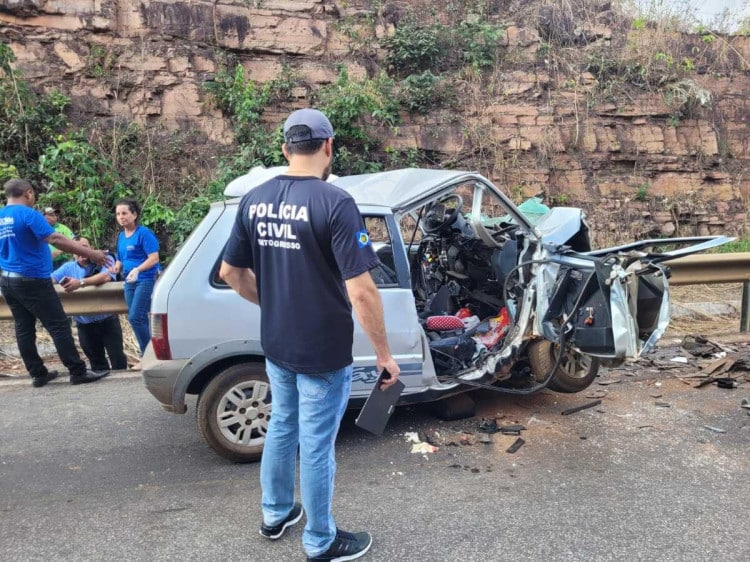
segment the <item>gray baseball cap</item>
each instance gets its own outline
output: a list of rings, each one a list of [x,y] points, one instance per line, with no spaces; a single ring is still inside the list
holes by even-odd
[[[323,140],[334,137],[334,133],[332,125],[329,120],[323,113],[318,110],[310,108],[305,108],[294,111],[286,120],[284,126],[284,138],[287,143],[293,143],[314,140]],[[289,130],[296,126],[305,126],[309,130],[295,130],[293,135],[289,135]]]

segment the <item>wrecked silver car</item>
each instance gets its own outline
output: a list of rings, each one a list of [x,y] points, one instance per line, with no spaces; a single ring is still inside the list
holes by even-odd
[[[592,250],[583,211],[573,208],[547,208],[534,200],[517,207],[487,179],[474,172],[424,169],[405,169],[329,180],[351,194],[356,201],[381,264],[371,272],[382,296],[391,351],[401,366],[405,389],[400,403],[435,401],[481,386],[508,393],[534,393],[546,387],[561,392],[579,392],[591,384],[600,368],[635,360],[654,345],[669,324],[668,260],[730,241],[725,236],[642,241],[613,248]],[[216,274],[225,242],[233,223],[240,195],[286,170],[257,168],[226,186],[227,200],[214,205],[158,281],[152,300],[152,341],[142,362],[146,386],[169,412],[185,413],[187,394],[197,394],[198,426],[206,442],[220,454],[235,461],[256,460],[260,456],[271,408],[259,334],[259,309],[237,296]],[[364,332],[355,321],[354,355],[355,367],[350,406],[362,405],[377,377],[374,353]]]

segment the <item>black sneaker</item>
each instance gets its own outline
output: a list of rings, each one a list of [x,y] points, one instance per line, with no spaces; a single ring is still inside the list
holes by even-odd
[[[74,376],[70,375],[70,384],[74,385],[83,384],[94,382],[103,378],[110,374],[110,371],[96,372],[91,371],[87,370],[84,375]]]
[[[42,387],[52,380],[58,377],[59,374],[58,371],[49,371],[45,376],[41,377],[32,377],[32,387]]]
[[[351,533],[337,529],[336,537],[328,550],[318,556],[306,558],[308,562],[322,561],[333,562],[343,562],[357,559],[364,555],[369,549],[372,543],[372,537],[368,532]]]
[[[280,538],[284,533],[286,529],[300,521],[304,513],[303,509],[300,503],[295,503],[288,516],[280,523],[274,526],[268,526],[262,523],[260,530],[260,534],[268,539],[275,540]]]

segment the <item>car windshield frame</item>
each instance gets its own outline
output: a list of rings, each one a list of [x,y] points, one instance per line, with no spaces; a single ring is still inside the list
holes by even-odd
[[[472,211],[464,217],[473,228],[477,236],[490,246],[495,247],[500,247],[500,243],[495,240],[485,221],[509,217],[509,225],[516,225],[528,235],[538,240],[542,237],[528,218],[519,211],[515,204],[496,187],[492,184],[477,177],[474,177],[467,181],[473,183]],[[424,216],[420,216],[419,210],[424,208],[431,203],[454,193],[459,188],[467,183],[466,178],[462,181],[451,183],[421,199],[396,213],[396,220],[400,225],[405,217],[409,216],[415,224],[410,229],[408,235],[402,231],[405,243],[409,244],[415,229],[419,229],[422,237],[427,235],[423,222]],[[491,217],[483,216],[481,210],[490,197],[494,200],[507,212],[501,217]]]

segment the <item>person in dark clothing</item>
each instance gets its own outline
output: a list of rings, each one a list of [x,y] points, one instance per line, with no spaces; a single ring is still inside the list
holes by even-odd
[[[123,348],[123,335],[118,315],[110,314],[79,316],[73,317],[76,322],[80,345],[90,364],[92,371],[121,370],[127,369],[127,361]],[[53,280],[64,288],[66,292],[72,292],[85,287],[102,285],[115,279],[115,275],[109,272],[106,266],[98,266],[92,263],[85,256],[77,255],[75,259],[65,263],[52,273]],[[90,242],[85,237],[73,237],[79,244],[90,248]],[[110,258],[112,265],[114,260]]]
[[[76,348],[70,325],[52,282],[52,258],[47,244],[51,244],[61,250],[85,256],[95,264],[104,265],[108,258],[103,251],[87,248],[55,231],[40,213],[33,208],[36,198],[34,190],[28,181],[21,179],[11,179],[3,185],[8,204],[0,210],[0,288],[14,318],[17,342],[22,359],[35,387],[41,387],[58,376],[57,371],[48,371],[38,352],[36,344],[36,320],[40,320],[51,336],[61,361],[69,371],[71,384],[93,383],[108,374],[88,371]]]
[[[373,539],[368,532],[350,533],[338,529],[331,512],[335,469],[334,441],[348,401],[352,378],[353,310],[374,347],[378,369],[386,368],[392,376],[383,386],[396,383],[400,370],[389,349],[384,327],[382,302],[369,270],[379,264],[356,204],[349,194],[324,180],[330,175],[333,156],[333,128],[324,114],[311,108],[294,111],[285,122],[283,151],[290,164],[287,172],[251,190],[240,202],[235,223],[223,255],[220,275],[241,297],[261,306],[261,341],[266,359],[266,371],[271,385],[272,409],[261,464],[262,514],[261,536],[276,540],[306,512],[307,521],[303,534],[303,545],[310,561],[354,560],[367,552]],[[301,504],[294,501],[297,448],[299,452]]]

